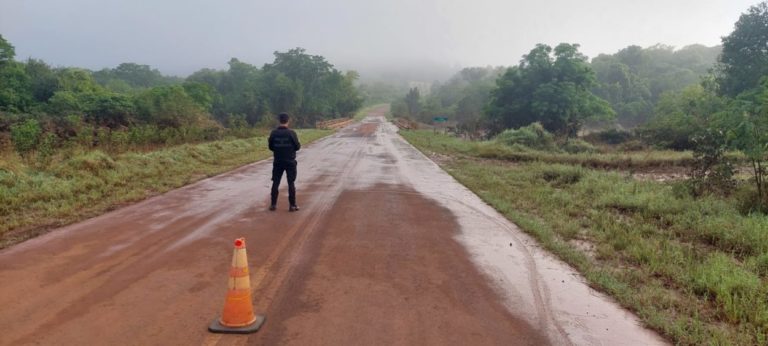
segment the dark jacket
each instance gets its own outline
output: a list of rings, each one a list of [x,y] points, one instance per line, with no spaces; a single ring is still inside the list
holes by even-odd
[[[300,150],[301,145],[295,132],[285,126],[282,125],[271,131],[268,142],[269,148],[274,154],[274,161],[293,161],[296,157],[296,151]]]

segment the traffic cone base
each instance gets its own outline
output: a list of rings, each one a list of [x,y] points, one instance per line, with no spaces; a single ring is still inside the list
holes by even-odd
[[[237,334],[249,334],[258,331],[263,324],[266,318],[264,315],[256,315],[254,322],[248,325],[241,327],[230,327],[222,325],[220,319],[216,319],[209,325],[208,330],[214,333]]]

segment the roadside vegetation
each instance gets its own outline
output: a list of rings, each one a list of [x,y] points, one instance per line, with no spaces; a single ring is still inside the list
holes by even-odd
[[[59,152],[44,166],[29,163],[17,156],[6,156],[0,163],[0,249],[35,236],[52,228],[72,223],[139,200],[269,157],[271,153],[266,143],[268,133],[264,130],[262,134],[246,138],[235,138],[196,144],[183,144],[152,151],[131,151],[111,153],[100,149],[92,150],[75,149]],[[329,135],[331,130],[297,130],[303,143],[307,144],[319,138]]]
[[[590,284],[612,296],[674,342],[686,345],[768,345],[768,112],[768,52],[761,48],[768,44],[768,2],[750,7],[739,19],[732,33],[723,37],[721,47],[690,46],[679,50],[663,46],[644,48],[631,46],[612,55],[601,55],[591,60],[579,53],[579,44],[537,45],[514,66],[507,68],[466,68],[445,84],[436,84],[427,92],[414,87],[391,105],[396,116],[427,123],[446,116],[454,122],[429,130],[403,131],[403,136],[507,217],[585,275]]]
[[[584,167],[581,155],[557,154],[561,159],[570,156],[575,163],[559,163],[546,153],[537,160],[521,161],[494,154],[494,160],[487,159],[489,152],[513,153],[518,151],[500,142],[477,143],[430,131],[402,131],[402,135],[423,152],[430,156],[458,180],[507,217],[539,240],[541,244],[583,273],[592,286],[610,294],[624,306],[637,313],[643,321],[677,343],[689,345],[718,344],[758,345],[768,341],[768,215],[748,212],[751,184],[742,181],[728,197],[712,194],[696,197],[689,193],[689,182],[685,180],[664,182],[640,181],[625,173]],[[668,157],[669,152],[646,152],[631,162],[645,167],[676,162],[680,158]],[[523,154],[534,159],[541,151],[527,150]]]
[[[231,135],[243,137],[253,128],[264,128],[276,124],[275,115],[282,112],[291,114],[293,127],[314,127],[316,121],[353,116],[364,102],[354,85],[359,75],[353,71],[341,72],[321,56],[310,55],[300,48],[275,53],[275,60],[260,68],[232,58],[228,70],[202,69],[185,78],[166,76],[146,65],[125,62],[114,68],[95,71],[69,67],[53,68],[39,60],[15,61],[14,47],[0,36],[0,153],[14,152],[24,158],[34,156],[39,160],[44,160],[56,151],[76,142],[78,146],[112,150],[140,147],[159,147],[175,144],[219,140]]]
[[[631,171],[648,168],[676,168],[687,169],[695,161],[691,151],[654,150],[622,151],[618,150],[606,150],[583,141],[568,143],[566,149],[559,149],[552,138],[550,143],[540,143],[548,141],[533,140],[538,144],[522,139],[511,139],[505,138],[505,134],[500,135],[493,140],[485,141],[473,141],[469,140],[457,141],[456,137],[447,135],[438,135],[433,131],[422,130],[417,132],[420,136],[408,136],[409,141],[419,147],[428,147],[433,152],[446,155],[453,155],[460,154],[465,156],[514,162],[532,162],[555,163],[578,165],[590,168],[614,169]],[[528,131],[528,127],[521,130]]]
[[[274,53],[274,61],[259,67],[232,58],[226,70],[202,69],[185,78],[164,75],[147,65],[128,63],[96,71],[70,67],[52,67],[40,60],[16,61],[14,46],[0,35],[0,249],[55,227],[67,224],[170,189],[268,157],[265,138],[276,123],[275,115],[282,112],[291,114],[293,127],[314,127],[315,121],[354,116],[364,101],[354,84],[359,76],[353,71],[340,72],[321,56],[310,55],[300,48]],[[299,130],[305,144],[331,132],[317,130]]]

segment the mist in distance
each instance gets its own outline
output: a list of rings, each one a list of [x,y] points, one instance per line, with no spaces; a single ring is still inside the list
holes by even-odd
[[[756,2],[743,0],[667,1],[592,0],[579,2],[560,0],[529,2],[489,0],[462,1],[428,0],[415,2],[402,0],[371,2],[344,0],[315,1],[303,0],[286,1],[116,0],[27,1],[23,0],[3,0],[0,4],[0,33],[16,47],[17,59],[39,58],[55,66],[76,66],[97,70],[127,62],[151,65],[166,74],[185,76],[202,68],[223,69],[231,57],[259,66],[273,60],[273,52],[302,46],[311,54],[322,55],[339,68],[359,70],[362,80],[411,79],[432,81],[449,75],[462,67],[512,65],[537,44],[579,43],[584,54],[592,58],[601,53],[613,53],[629,45],[649,46],[660,43],[680,48],[689,44],[718,45],[721,37],[730,33],[739,15]]]

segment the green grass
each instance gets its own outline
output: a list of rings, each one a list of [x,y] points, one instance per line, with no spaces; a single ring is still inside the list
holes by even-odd
[[[187,144],[146,152],[128,152],[111,155],[99,150],[62,153],[45,167],[29,166],[15,155],[7,154],[0,161],[0,248],[6,247],[37,235],[51,228],[69,224],[142,199],[200,180],[270,156],[265,136],[251,138],[226,140],[197,144]],[[302,141],[307,144],[333,132],[331,130],[297,130]]]
[[[452,136],[425,130],[411,131],[403,134],[411,143],[418,147],[422,147],[441,154],[453,155],[458,154],[471,157],[500,160],[515,162],[533,162],[556,163],[572,165],[579,165],[591,168],[631,170],[658,167],[689,167],[693,162],[693,155],[690,151],[649,150],[641,151],[601,153],[602,152],[572,154],[561,152],[535,150],[521,146],[506,146],[493,141],[485,141],[479,142],[459,140]],[[733,157],[740,158],[738,154],[728,154]]]
[[[574,164],[552,163],[545,159],[519,161],[514,164],[499,160],[485,160],[489,144],[469,143],[455,138],[408,131],[402,135],[426,154],[439,153],[451,158],[439,160],[446,170],[483,199],[540,241],[542,245],[579,270],[593,286],[615,297],[618,302],[633,311],[648,325],[678,344],[689,345],[765,345],[768,340],[768,216],[758,214],[741,215],[732,199],[711,196],[695,199],[681,192],[680,182],[661,183],[635,180],[625,174],[593,169],[584,160],[611,160],[578,155],[562,161]],[[680,159],[674,153],[647,153],[649,160],[674,161]],[[583,244],[591,244],[588,250]]]

